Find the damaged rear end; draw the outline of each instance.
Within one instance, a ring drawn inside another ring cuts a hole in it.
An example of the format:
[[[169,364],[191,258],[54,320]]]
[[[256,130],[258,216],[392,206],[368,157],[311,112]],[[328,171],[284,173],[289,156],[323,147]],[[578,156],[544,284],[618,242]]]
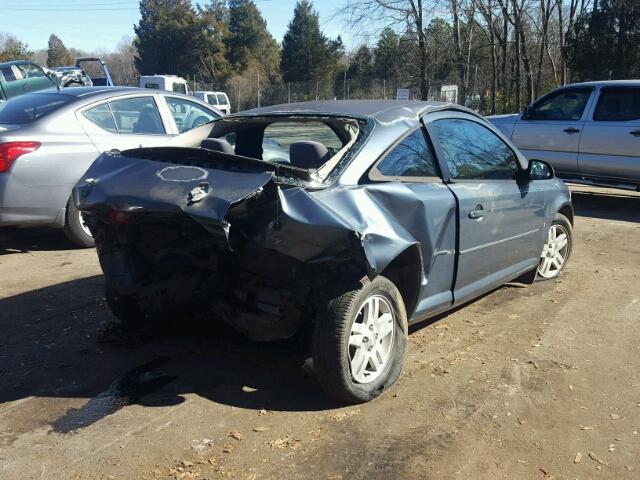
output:
[[[221,319],[254,340],[272,340],[289,338],[316,315],[315,308],[342,290],[348,289],[373,267],[367,260],[361,234],[349,227],[339,215],[313,194],[325,187],[314,181],[307,170],[207,150],[168,147],[103,154],[74,189],[74,198],[95,238],[100,262],[105,275],[108,302],[116,315],[124,322],[137,323],[163,319],[174,321],[190,315]]]

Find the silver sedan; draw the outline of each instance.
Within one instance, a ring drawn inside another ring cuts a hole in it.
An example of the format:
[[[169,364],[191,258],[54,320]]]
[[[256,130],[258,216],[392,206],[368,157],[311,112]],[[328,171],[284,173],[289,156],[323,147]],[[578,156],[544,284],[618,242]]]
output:
[[[62,228],[71,240],[80,246],[93,246],[93,238],[70,199],[72,188],[100,154],[113,149],[122,150],[144,146],[166,145],[172,137],[221,117],[220,111],[194,98],[175,93],[123,87],[76,87],[60,91],[48,90],[27,94],[0,104],[0,226],[49,226]]]

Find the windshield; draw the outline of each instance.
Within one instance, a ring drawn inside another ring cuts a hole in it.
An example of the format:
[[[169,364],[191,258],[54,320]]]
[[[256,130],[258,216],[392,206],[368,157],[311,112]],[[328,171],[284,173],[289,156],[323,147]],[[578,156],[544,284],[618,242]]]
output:
[[[35,94],[27,94],[11,99],[6,102],[0,103],[0,124],[8,124],[21,125],[30,123],[52,113],[67,104],[75,100],[75,97],[56,93],[39,93]]]

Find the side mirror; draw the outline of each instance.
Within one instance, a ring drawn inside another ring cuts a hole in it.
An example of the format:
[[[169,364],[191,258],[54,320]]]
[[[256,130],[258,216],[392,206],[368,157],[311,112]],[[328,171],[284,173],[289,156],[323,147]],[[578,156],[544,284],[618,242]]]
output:
[[[527,171],[527,176],[529,180],[547,180],[555,178],[555,173],[553,167],[548,163],[542,160],[532,159],[534,160],[530,160]]]
[[[525,120],[529,118],[530,112],[530,105],[529,105],[524,108],[522,113],[521,118]]]

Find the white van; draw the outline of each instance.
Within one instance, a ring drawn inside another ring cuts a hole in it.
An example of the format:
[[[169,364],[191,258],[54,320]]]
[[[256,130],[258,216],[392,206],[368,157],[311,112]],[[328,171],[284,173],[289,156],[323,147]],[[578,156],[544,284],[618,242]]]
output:
[[[225,92],[205,91],[195,91],[192,95],[197,98],[215,107],[219,110],[224,114],[227,115],[231,113],[231,107],[229,99]]]
[[[163,90],[186,94],[190,93],[187,82],[184,78],[173,75],[151,75],[147,76],[140,76],[140,87],[143,88]]]

